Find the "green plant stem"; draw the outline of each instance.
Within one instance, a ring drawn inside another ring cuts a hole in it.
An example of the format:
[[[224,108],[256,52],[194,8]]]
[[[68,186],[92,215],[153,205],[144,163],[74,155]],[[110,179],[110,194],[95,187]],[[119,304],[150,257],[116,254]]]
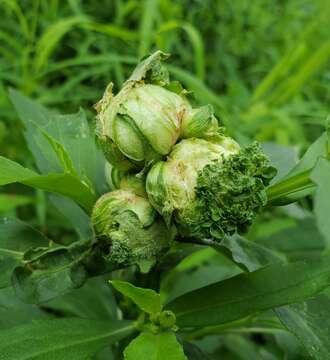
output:
[[[274,185],[269,187],[267,190],[268,201],[267,206],[277,206],[286,205],[297,201],[297,200],[310,194],[314,191],[315,185],[310,178],[311,173],[313,169],[310,169],[288,178]]]

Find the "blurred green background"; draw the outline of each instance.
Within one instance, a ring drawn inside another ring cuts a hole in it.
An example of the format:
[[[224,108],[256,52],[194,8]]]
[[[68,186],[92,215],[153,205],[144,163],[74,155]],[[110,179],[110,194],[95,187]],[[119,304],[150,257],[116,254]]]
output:
[[[244,144],[254,138],[262,142],[270,142],[302,151],[321,133],[329,111],[330,87],[330,70],[329,66],[330,48],[329,26],[330,4],[328,0],[291,0],[281,1],[261,0],[252,2],[248,0],[147,0],[141,1],[129,0],[69,1],[49,0],[0,0],[0,154],[30,167],[33,162],[21,134],[21,125],[8,98],[8,88],[12,87],[52,108],[65,113],[76,112],[81,107],[86,110],[92,126],[94,114],[92,106],[100,98],[108,82],[113,81],[117,91],[140,59],[158,48],[171,54],[169,69],[173,77],[194,93],[194,101],[200,104],[211,103],[220,119],[234,137]],[[34,203],[32,207],[37,225],[45,224],[46,210],[45,194],[28,190],[21,186],[7,186],[0,191],[0,212],[14,214],[18,206]],[[20,217],[31,217],[31,204],[21,210]],[[56,223],[56,215],[50,217]]]

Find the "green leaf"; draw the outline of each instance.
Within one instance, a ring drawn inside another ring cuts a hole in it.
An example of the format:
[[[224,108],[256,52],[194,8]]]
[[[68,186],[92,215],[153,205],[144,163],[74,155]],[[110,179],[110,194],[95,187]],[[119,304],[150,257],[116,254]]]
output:
[[[0,156],[0,185],[4,185],[17,182],[33,187],[63,195],[68,197],[74,200],[86,210],[90,212],[95,201],[95,197],[88,186],[81,182],[78,178],[66,173],[54,173],[46,175],[41,175],[10,160]]]
[[[142,333],[129,344],[126,348],[124,352],[124,360],[134,360],[138,359],[149,360],[187,360],[187,358],[184,354],[182,347],[177,341],[175,334],[171,332],[165,332],[157,334],[147,333]]]
[[[24,252],[32,247],[47,246],[49,241],[48,239],[44,237],[41,233],[37,231],[30,226],[16,219],[4,218],[0,218],[0,288],[9,286],[12,273],[17,266],[22,265],[22,263]]]
[[[12,282],[18,297],[28,303],[39,303],[47,301],[65,293],[69,290],[82,286],[88,277],[83,261],[89,255],[89,249],[88,244],[77,242],[68,247],[60,246],[45,248],[38,248],[31,250],[24,255],[25,265],[16,268],[13,274]]]
[[[309,260],[285,264],[280,263],[271,265],[251,273],[243,273],[227,280],[210,285],[185,294],[171,301],[165,308],[174,312],[177,318],[177,324],[182,327],[193,326],[204,326],[221,324],[242,318],[255,313],[265,310],[300,301],[316,294],[328,286],[330,279],[330,260],[328,256],[317,260]]]
[[[329,220],[330,208],[330,186],[329,188],[330,180],[330,162],[326,159],[323,158],[318,161],[316,166],[313,170],[311,174],[311,178],[313,182],[317,184],[314,200],[314,211],[316,218],[317,224],[320,231],[326,241],[328,247],[330,247],[330,224]]]
[[[26,323],[29,323],[33,320],[39,320],[43,319],[52,318],[53,315],[45,312],[37,306],[24,303],[17,297],[12,286],[4,289],[0,289],[0,330],[6,329],[15,326]],[[1,345],[1,338],[0,343]]]
[[[116,309],[116,305],[112,289],[106,280],[102,277],[90,278],[80,289],[75,289],[64,295],[43,304],[44,307],[63,313],[69,316],[74,316],[83,318],[104,320],[107,319],[115,319],[117,316]]]
[[[258,240],[261,244],[284,254],[292,261],[314,256],[321,256],[321,254],[325,248],[324,240],[316,225],[314,217],[310,216],[309,217],[299,220],[296,224],[275,233],[267,237]]]
[[[111,283],[117,291],[121,292],[121,293],[129,298],[142,310],[147,313],[152,314],[159,313],[162,309],[162,307],[160,295],[151,289],[146,289],[135,286],[127,282],[123,281],[116,280],[112,280]]]
[[[327,292],[314,298],[301,303],[282,307],[276,310],[276,312],[283,324],[297,337],[313,359],[322,360],[330,358],[330,340],[329,336],[330,328],[330,293]]]
[[[79,360],[86,359],[107,345],[118,341],[128,336],[134,328],[130,322],[122,321],[115,322],[77,319],[62,319],[56,320],[35,321],[29,324],[12,328],[8,330],[0,331],[0,348],[1,360],[46,360],[44,359]]]
[[[228,254],[228,250],[232,259],[235,263],[242,265],[249,271],[254,271],[260,268],[275,262],[285,261],[285,256],[281,256],[273,251],[263,246],[252,241],[247,240],[242,237],[238,235],[235,235],[230,237],[226,237],[221,241],[220,246],[214,247],[220,251],[225,250]]]

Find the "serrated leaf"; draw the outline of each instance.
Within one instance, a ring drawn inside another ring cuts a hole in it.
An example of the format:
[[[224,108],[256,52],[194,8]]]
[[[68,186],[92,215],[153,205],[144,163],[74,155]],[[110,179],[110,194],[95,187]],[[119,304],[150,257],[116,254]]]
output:
[[[147,313],[152,314],[160,312],[162,309],[161,299],[159,294],[154,291],[155,290],[137,287],[127,282],[123,281],[116,280],[112,280],[111,283],[117,291],[121,292],[125,296],[129,298],[142,310]]]
[[[297,337],[313,359],[322,360],[330,358],[330,340],[329,336],[330,330],[330,300],[329,291],[314,298],[301,303],[282,307],[276,310],[276,312],[283,324]]]
[[[124,352],[124,360],[134,360],[138,359],[149,360],[187,360],[187,358],[184,354],[182,347],[177,341],[176,336],[171,332],[165,332],[157,334],[147,333],[142,333],[129,344],[126,348]]]
[[[273,264],[251,273],[243,273],[227,280],[210,285],[185,294],[171,301],[165,308],[174,312],[177,318],[177,324],[182,327],[216,325],[239,319],[261,311],[300,301],[316,294],[328,286],[330,279],[330,257],[325,257],[320,259],[301,261],[288,264]]]
[[[328,249],[330,246],[330,224],[329,220],[330,208],[330,186],[329,188],[330,180],[330,161],[323,158],[318,160],[317,164],[313,170],[311,174],[311,178],[313,182],[317,184],[314,200],[314,212],[316,217],[316,221],[319,229],[321,233],[326,241]]]
[[[133,328],[132,323],[125,321],[115,321],[117,322],[77,319],[62,319],[58,320],[54,320],[36,321],[29,324],[12,328],[8,330],[0,331],[0,360],[54,360],[58,359],[65,360],[79,360],[86,359],[107,345],[111,344],[124,338],[132,332]]]
[[[46,175],[41,175],[29,169],[25,168],[19,164],[3,157],[0,157],[0,185],[5,185],[17,182],[33,187],[63,195],[72,199],[82,206],[85,210],[90,211],[95,201],[95,197],[88,186],[83,183],[77,178],[69,174],[63,173],[53,173]]]

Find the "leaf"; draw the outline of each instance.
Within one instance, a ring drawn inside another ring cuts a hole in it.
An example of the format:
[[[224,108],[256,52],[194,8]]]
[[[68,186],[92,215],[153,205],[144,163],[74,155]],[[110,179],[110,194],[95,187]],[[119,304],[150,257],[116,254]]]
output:
[[[83,261],[89,252],[88,244],[77,242],[68,247],[60,246],[53,248],[36,248],[24,254],[26,266],[21,266],[16,268],[13,274],[12,282],[18,297],[28,303],[39,303],[47,301],[65,293],[69,290],[82,286],[88,277]]]
[[[112,289],[111,289],[104,277],[90,278],[80,289],[73,290],[64,295],[43,304],[44,307],[63,313],[69,316],[75,316],[83,318],[104,320],[107,319],[116,319],[117,315],[116,310],[116,305]]]
[[[52,315],[43,311],[38,306],[34,305],[27,304],[18,299],[12,287],[8,287],[0,290],[0,330],[6,329],[15,326],[26,323],[29,323],[33,320],[38,320],[50,318],[52,317]],[[0,341],[1,344],[1,338]]]
[[[273,249],[285,254],[291,260],[297,260],[308,257],[315,256],[321,256],[321,254],[325,248],[324,240],[316,225],[314,217],[308,217],[300,220],[294,225],[279,231],[267,237],[258,240],[258,242]]]
[[[242,237],[238,235],[235,235],[230,237],[225,237],[221,242],[219,247],[215,247],[221,251],[220,246],[224,248],[229,251],[232,258],[234,262],[242,265],[249,271],[253,271],[270,264],[276,262],[285,261],[285,256],[280,256],[280,254],[276,253],[269,249],[259,244],[249,240],[247,240]]]
[[[330,358],[330,340],[329,336],[330,330],[330,300],[329,291],[314,298],[301,303],[287,306],[276,309],[276,312],[283,324],[297,337],[313,359],[322,360]]]
[[[33,155],[39,170],[42,174],[57,173],[62,171],[61,162],[52,145],[53,140],[60,145],[68,160],[73,165],[76,172],[81,180],[94,188],[97,194],[101,194],[107,191],[104,172],[104,167],[105,161],[101,152],[97,149],[92,132],[90,131],[86,117],[82,110],[75,114],[65,115],[56,114],[45,107],[16,91],[12,89],[10,91],[10,97],[23,124],[25,129],[24,135],[29,148]],[[87,222],[85,217],[77,205],[63,200],[60,205],[54,198],[50,199],[61,213],[62,211],[69,221],[73,222],[74,227],[79,229],[80,234],[86,230],[80,225]],[[69,214],[63,210],[63,201],[70,209]],[[48,141],[47,136],[52,140]]]
[[[330,265],[329,256],[315,260],[309,260],[285,264],[280,263],[271,265],[251,273],[243,273],[227,280],[210,285],[185,294],[171,301],[165,308],[174,312],[177,318],[177,324],[182,327],[193,326],[204,326],[221,324],[242,318],[255,313],[265,310],[300,301],[316,294],[328,286],[330,279]]]
[[[298,153],[296,147],[283,146],[272,142],[267,142],[262,144],[262,149],[270,159],[272,167],[273,165],[277,170],[277,175],[272,179],[271,183],[275,183],[281,179],[297,164],[298,160]]]
[[[177,341],[176,336],[171,332],[165,332],[157,334],[148,333],[144,332],[146,333],[142,333],[129,344],[126,348],[124,352],[124,360],[134,360],[138,359],[149,360],[187,360],[187,358],[184,354],[182,347]]]
[[[127,282],[123,281],[116,280],[112,280],[111,283],[117,291],[121,292],[121,293],[129,298],[142,310],[147,313],[152,314],[158,313],[162,310],[162,306],[161,302],[160,295],[151,289],[146,289],[135,286]]]
[[[0,288],[2,288],[10,285],[10,281],[12,273],[17,266],[21,265],[24,253],[26,251],[32,247],[47,246],[49,241],[47,238],[27,224],[16,219],[4,218],[0,218]]]
[[[17,182],[33,187],[63,195],[69,197],[74,200],[86,210],[90,212],[95,201],[95,197],[88,186],[84,184],[77,178],[65,173],[60,174],[54,173],[46,175],[41,175],[18,164],[10,160],[0,156],[0,185],[5,185]]]
[[[329,220],[330,208],[330,186],[329,188],[330,180],[330,162],[326,159],[323,158],[318,160],[316,167],[312,170],[311,177],[312,181],[317,184],[314,199],[314,212],[316,217],[316,221],[319,229],[325,240],[328,248],[330,247],[330,224]]]
[[[29,324],[12,328],[8,330],[0,331],[0,348],[1,360],[54,360],[58,359],[65,360],[79,360],[86,359],[107,345],[118,341],[128,336],[132,332],[133,328],[132,323],[125,321],[117,321],[115,322],[79,319],[60,319],[56,320],[35,321]]]
[[[298,163],[287,176],[288,177],[294,176],[299,173],[313,168],[316,164],[319,158],[327,155],[329,151],[328,146],[329,138],[329,134],[326,132],[324,132],[308,149]]]

